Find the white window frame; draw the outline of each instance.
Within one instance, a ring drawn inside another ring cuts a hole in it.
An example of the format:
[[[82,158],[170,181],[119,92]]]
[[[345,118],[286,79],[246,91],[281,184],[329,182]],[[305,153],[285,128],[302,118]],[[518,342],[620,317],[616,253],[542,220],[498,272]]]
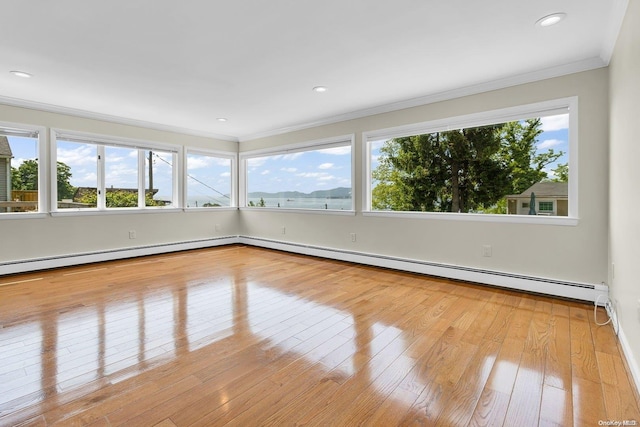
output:
[[[50,211],[52,215],[116,214],[162,212],[176,212],[182,210],[182,187],[178,181],[182,175],[181,146],[121,137],[117,137],[71,130],[57,129],[51,129],[50,136],[50,175],[51,183]],[[57,204],[57,139],[63,139],[97,145],[97,185],[102,194],[98,196],[96,208],[72,208],[58,209]],[[106,199],[105,178],[105,146],[138,149],[138,207],[107,208],[105,204]],[[156,150],[173,153],[172,176],[172,206],[145,206],[145,156],[141,153],[147,150]]]
[[[190,147],[185,147],[183,158],[183,170],[184,170],[182,186],[183,192],[182,204],[186,212],[198,212],[206,210],[238,210],[238,154],[231,152],[212,150]],[[188,191],[188,155],[192,154],[222,158],[231,160],[231,172],[230,206],[210,207],[188,207],[187,200],[189,196]]]
[[[568,97],[553,100],[436,120],[389,128],[363,132],[362,139],[365,146],[363,160],[363,180],[362,203],[364,216],[372,216],[404,218],[438,219],[505,223],[527,223],[574,226],[578,224],[578,185],[579,181],[578,160],[578,97]],[[371,153],[372,142],[387,139],[439,132],[455,129],[468,128],[565,113],[569,111],[569,210],[568,217],[461,213],[445,212],[382,211],[372,210],[371,203],[372,182]]]
[[[0,128],[10,131],[12,130],[18,132],[25,131],[25,133],[34,132],[38,132],[38,146],[37,150],[38,156],[38,210],[34,212],[14,212],[0,213],[0,219],[15,219],[38,218],[42,218],[46,217],[50,207],[47,204],[49,199],[48,192],[47,180],[49,164],[47,157],[46,142],[47,131],[45,127],[27,124],[4,121],[0,123]]]
[[[284,212],[299,212],[325,214],[350,215],[355,215],[355,163],[356,159],[355,144],[355,134],[348,134],[339,136],[297,143],[257,150],[247,151],[239,153],[239,207],[240,210],[250,210]],[[322,150],[323,149],[350,146],[351,150],[351,179],[352,199],[351,208],[343,210],[329,209],[287,208],[257,207],[253,207],[247,206],[247,174],[248,170],[247,165],[247,161],[252,158],[294,153],[298,152]]]

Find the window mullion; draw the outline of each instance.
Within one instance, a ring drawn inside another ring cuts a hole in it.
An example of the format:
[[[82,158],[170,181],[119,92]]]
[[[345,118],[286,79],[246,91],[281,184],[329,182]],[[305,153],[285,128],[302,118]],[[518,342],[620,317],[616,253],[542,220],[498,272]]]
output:
[[[105,145],[97,145],[97,191],[96,206],[98,210],[106,210],[106,194],[105,183],[106,182],[105,175]]]
[[[146,186],[145,181],[145,174],[146,170],[145,165],[145,154],[146,150],[138,149],[138,208],[145,208],[145,190]],[[151,162],[149,166],[150,170],[152,167]],[[152,189],[149,190],[152,191]]]

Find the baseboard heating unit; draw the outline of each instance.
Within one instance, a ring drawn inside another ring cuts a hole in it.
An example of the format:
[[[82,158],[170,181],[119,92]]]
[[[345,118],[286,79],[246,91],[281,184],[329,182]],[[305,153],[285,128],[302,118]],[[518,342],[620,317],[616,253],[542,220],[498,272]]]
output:
[[[219,246],[238,243],[238,236],[228,236],[226,237],[219,237],[153,245],[131,247],[108,250],[89,252],[77,254],[69,254],[52,257],[47,257],[0,263],[0,275],[5,275],[84,264],[150,255]]]
[[[0,275],[5,275],[105,261],[187,250],[235,244],[242,244],[325,258],[422,274],[542,294],[592,302],[598,301],[603,305],[608,296],[608,287],[603,284],[591,284],[565,281],[452,265],[367,253],[337,249],[248,236],[227,236],[198,240],[100,251],[0,263]]]
[[[553,296],[586,301],[593,303],[597,301],[602,306],[608,297],[608,286],[603,284],[591,284],[557,280],[460,266],[428,262],[425,261],[322,247],[247,236],[239,236],[238,242],[243,244],[332,259],[434,276],[471,282]]]

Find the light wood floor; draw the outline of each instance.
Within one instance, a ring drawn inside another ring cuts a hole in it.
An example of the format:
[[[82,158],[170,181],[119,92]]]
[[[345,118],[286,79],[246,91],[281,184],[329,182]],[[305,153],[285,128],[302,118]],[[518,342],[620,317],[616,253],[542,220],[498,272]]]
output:
[[[187,426],[319,425],[346,426],[442,425],[535,426],[597,426],[599,421],[640,420],[639,403],[611,326],[595,326],[592,306],[456,282],[242,246],[229,246],[0,278],[0,304],[0,425]]]

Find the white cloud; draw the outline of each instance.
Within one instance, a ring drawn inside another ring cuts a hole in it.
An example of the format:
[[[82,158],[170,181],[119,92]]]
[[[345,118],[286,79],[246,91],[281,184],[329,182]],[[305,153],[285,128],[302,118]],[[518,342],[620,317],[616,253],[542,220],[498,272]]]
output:
[[[272,158],[280,158],[284,160],[294,160],[298,158],[304,154],[304,152],[297,152],[295,153],[286,154],[284,155],[272,156]]]
[[[287,168],[281,168],[280,170],[285,172],[289,172],[292,173],[297,171],[297,168],[293,167],[289,167]]]
[[[231,175],[230,172],[224,172],[219,175],[222,177],[229,177]]]
[[[266,162],[268,158],[266,157],[259,157],[255,158],[247,159],[247,166],[251,168],[255,168],[261,166]]]
[[[187,161],[189,170],[199,169],[208,167],[211,163],[211,159],[210,157],[198,156],[188,156]]]
[[[81,145],[74,149],[70,149],[58,148],[57,153],[57,161],[60,161],[73,168],[79,166],[93,164],[95,165],[97,161],[97,153],[95,147],[87,145]]]
[[[295,175],[301,177],[306,178],[318,178],[327,175],[326,173],[312,172],[309,172],[305,173],[300,173]]]
[[[266,175],[270,173],[270,172],[269,170],[265,170],[261,172],[261,175]]]
[[[545,140],[537,144],[537,148],[542,150],[551,148],[555,147],[564,143],[564,141],[555,139],[548,139],[550,140]]]
[[[555,131],[559,130],[568,129],[569,125],[569,114],[560,114],[562,115],[549,116],[541,118],[542,128],[543,131]]]
[[[319,150],[317,151],[320,153],[335,155],[342,155],[351,154],[351,145],[347,145],[347,146],[336,147]]]
[[[332,163],[323,163],[318,166],[318,169],[329,169],[333,168],[334,164]]]

